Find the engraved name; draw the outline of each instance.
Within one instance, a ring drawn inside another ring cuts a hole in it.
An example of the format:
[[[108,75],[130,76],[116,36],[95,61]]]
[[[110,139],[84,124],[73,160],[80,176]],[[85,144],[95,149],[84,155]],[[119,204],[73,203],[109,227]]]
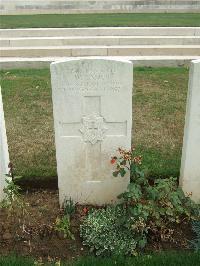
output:
[[[103,91],[107,92],[105,91],[119,92],[121,87],[120,86],[118,87],[100,87],[102,88],[89,87],[81,86],[77,87],[71,86],[66,86],[68,87],[57,88],[58,90],[62,90],[68,92],[66,91],[71,92],[86,92],[99,91]]]

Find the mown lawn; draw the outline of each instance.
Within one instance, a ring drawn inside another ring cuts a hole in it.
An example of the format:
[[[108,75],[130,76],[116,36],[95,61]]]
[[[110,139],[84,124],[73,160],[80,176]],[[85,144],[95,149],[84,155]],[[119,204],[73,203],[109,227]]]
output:
[[[143,165],[150,176],[179,176],[181,154],[186,100],[188,79],[188,69],[184,68],[140,68],[134,68],[134,81],[133,108],[133,143],[137,149],[138,153],[143,156]],[[42,178],[56,176],[56,166],[54,140],[53,125],[53,119],[51,95],[50,73],[48,69],[17,70],[1,71],[1,82],[5,114],[10,156],[11,160],[15,166],[15,174],[19,176],[28,177],[38,177]]]
[[[0,15],[0,28],[33,28],[48,27],[46,28],[55,27],[84,27],[123,26],[175,26],[200,26],[200,13],[140,13],[135,14],[65,14],[30,15]]]
[[[101,258],[90,257],[82,258],[73,262],[61,262],[57,261],[57,263],[50,263],[44,264],[49,265],[78,266],[141,266],[139,265],[146,266],[195,266],[199,265],[200,261],[200,253],[192,253],[184,252],[171,253],[159,253],[158,254],[141,256],[130,258]],[[40,263],[31,258],[27,258],[12,256],[4,257],[0,257],[0,266],[27,266],[40,265],[44,265]]]

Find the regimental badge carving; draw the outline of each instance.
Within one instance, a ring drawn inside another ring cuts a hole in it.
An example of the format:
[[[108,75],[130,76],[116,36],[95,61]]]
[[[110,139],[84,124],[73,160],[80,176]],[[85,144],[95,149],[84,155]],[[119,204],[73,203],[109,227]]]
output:
[[[93,115],[86,116],[82,118],[82,125],[80,129],[80,131],[83,135],[83,138],[85,142],[90,142],[91,144],[95,144],[96,142],[101,141],[105,138],[105,132],[107,129],[104,123],[104,118],[93,114]]]

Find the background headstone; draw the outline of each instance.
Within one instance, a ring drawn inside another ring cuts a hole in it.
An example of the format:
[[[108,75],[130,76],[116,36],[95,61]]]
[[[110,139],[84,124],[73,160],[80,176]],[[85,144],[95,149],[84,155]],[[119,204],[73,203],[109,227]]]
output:
[[[1,91],[1,86],[0,88],[0,202],[3,198],[3,189],[5,186],[5,175],[8,174],[9,169],[8,168],[9,158],[8,149],[6,132],[4,116],[3,105]]]
[[[133,66],[131,62],[127,61],[110,60],[109,59],[70,59],[66,61],[56,62],[51,64],[52,91],[53,104],[55,135],[58,180],[60,203],[62,203],[65,197],[70,198],[80,203],[101,204],[108,203],[116,199],[117,196],[126,189],[129,182],[129,174],[123,178],[119,177],[113,177],[112,173],[113,169],[110,163],[110,159],[116,152],[119,147],[130,149],[131,145],[132,111]]]
[[[181,169],[180,184],[186,194],[192,193],[191,198],[197,202],[200,202],[200,60],[192,61],[190,71],[189,84],[187,104],[186,113],[185,125],[183,146],[182,155]]]

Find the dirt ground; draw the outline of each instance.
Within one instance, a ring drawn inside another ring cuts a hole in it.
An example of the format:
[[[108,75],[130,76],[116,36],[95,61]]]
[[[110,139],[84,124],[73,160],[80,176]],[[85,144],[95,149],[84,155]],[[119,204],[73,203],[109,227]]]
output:
[[[56,218],[62,216],[63,212],[59,207],[58,194],[58,190],[37,190],[35,191],[27,192],[22,195],[26,204],[26,210],[23,218],[19,211],[10,212],[6,209],[0,209],[0,254],[6,255],[13,252],[19,255],[31,256],[40,259],[63,259],[67,260],[76,258],[80,256],[88,254],[88,249],[82,245],[79,235],[79,225],[86,214],[84,210],[85,206],[76,206],[76,212],[72,218],[71,223],[71,230],[75,237],[75,240],[69,239],[65,239],[63,235],[55,230],[55,224]],[[156,235],[151,235],[149,241],[150,243],[147,247],[147,251],[155,251],[177,249],[187,249],[187,239],[191,239],[192,235],[190,225],[183,223],[173,230],[173,241],[169,239],[162,239],[164,240],[157,239]]]
[[[77,206],[75,214],[71,222],[71,230],[75,236],[75,240],[65,239],[63,235],[55,230],[55,226],[56,218],[62,216],[62,211],[59,207],[58,195],[58,191],[48,190],[44,190],[40,191],[36,191],[24,194],[23,196],[27,206],[27,211],[23,220],[21,217],[23,216],[19,213],[15,213],[11,216],[6,209],[0,209],[0,254],[6,254],[13,252],[22,255],[29,255],[38,258],[54,258],[71,259],[81,255],[85,254],[86,248],[82,246],[79,236],[79,225],[84,214],[81,206]]]

